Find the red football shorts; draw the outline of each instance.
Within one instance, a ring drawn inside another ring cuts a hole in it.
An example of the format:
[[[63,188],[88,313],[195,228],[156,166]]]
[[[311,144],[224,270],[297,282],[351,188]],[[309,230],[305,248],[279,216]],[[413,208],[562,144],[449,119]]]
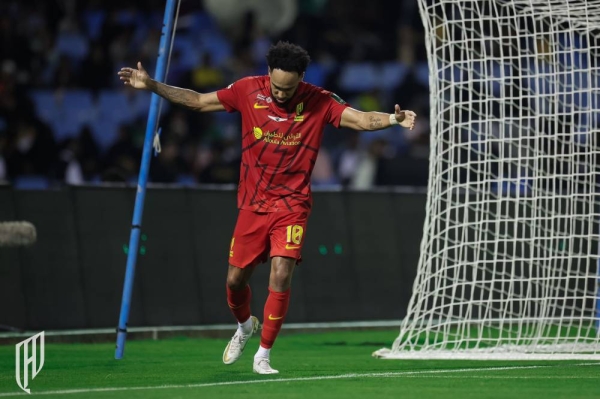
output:
[[[242,268],[256,265],[267,261],[268,257],[280,256],[297,259],[297,263],[301,261],[301,249],[304,242],[304,238],[308,216],[308,212],[265,212],[259,213],[240,209],[233,236],[230,245],[229,264]]]

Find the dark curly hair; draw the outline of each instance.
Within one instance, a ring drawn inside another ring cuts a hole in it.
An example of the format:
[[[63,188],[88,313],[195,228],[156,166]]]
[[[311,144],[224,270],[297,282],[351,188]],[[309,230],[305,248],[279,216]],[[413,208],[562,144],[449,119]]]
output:
[[[280,69],[287,72],[296,72],[300,75],[305,72],[310,61],[310,57],[307,51],[300,46],[284,41],[280,41],[276,44],[271,46],[266,56],[268,66],[271,70],[276,69]]]

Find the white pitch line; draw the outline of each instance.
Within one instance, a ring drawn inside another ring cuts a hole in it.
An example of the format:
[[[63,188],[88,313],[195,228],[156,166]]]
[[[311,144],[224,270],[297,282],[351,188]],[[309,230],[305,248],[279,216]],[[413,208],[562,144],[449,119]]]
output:
[[[600,366],[600,363],[580,363],[582,364],[554,365],[518,366],[456,369],[432,370],[376,373],[356,373],[326,376],[287,378],[272,378],[256,380],[244,380],[223,382],[192,384],[170,385],[131,387],[118,387],[62,390],[34,392],[30,395],[64,395],[82,393],[151,390],[168,389],[203,388],[209,387],[235,385],[286,382],[298,382],[328,380],[360,378],[379,378],[400,377],[404,376],[409,377],[421,376],[438,374],[457,373],[492,371],[499,371],[533,369],[564,367],[583,366]],[[23,392],[15,393],[0,393],[0,397],[5,397],[24,396]]]
[[[592,379],[596,380],[599,378],[595,376],[534,376],[496,376],[498,375],[490,376],[482,376],[466,375],[454,376],[444,375],[442,376],[438,376],[435,378],[444,379],[508,379],[512,380],[521,379],[551,379],[555,380],[586,379]],[[415,375],[411,376],[406,376],[406,378],[421,379],[430,377],[425,375]]]

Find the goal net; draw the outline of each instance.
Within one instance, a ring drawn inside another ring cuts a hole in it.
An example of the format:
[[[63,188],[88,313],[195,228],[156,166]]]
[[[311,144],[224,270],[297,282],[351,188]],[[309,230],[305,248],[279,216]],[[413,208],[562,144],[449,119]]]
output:
[[[430,74],[431,146],[427,211],[418,270],[408,310],[392,348],[376,351],[374,356],[388,358],[574,359],[600,359],[598,271],[600,201],[600,121],[599,114],[600,82],[600,0],[418,0],[425,29]]]

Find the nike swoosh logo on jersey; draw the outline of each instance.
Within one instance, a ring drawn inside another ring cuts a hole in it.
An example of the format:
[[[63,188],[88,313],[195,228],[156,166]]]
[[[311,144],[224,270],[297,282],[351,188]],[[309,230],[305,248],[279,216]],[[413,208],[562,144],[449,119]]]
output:
[[[277,317],[275,317],[271,314],[269,314],[268,319],[271,320],[278,320],[283,318],[283,316]]]
[[[254,103],[254,108],[257,109],[264,109],[270,107],[267,105],[261,105],[257,103]]]
[[[268,115],[269,118],[276,122],[280,122],[287,121],[287,118],[283,118],[270,115]]]
[[[299,246],[295,246],[287,244],[286,243],[285,249],[289,250],[298,249],[301,247]]]

